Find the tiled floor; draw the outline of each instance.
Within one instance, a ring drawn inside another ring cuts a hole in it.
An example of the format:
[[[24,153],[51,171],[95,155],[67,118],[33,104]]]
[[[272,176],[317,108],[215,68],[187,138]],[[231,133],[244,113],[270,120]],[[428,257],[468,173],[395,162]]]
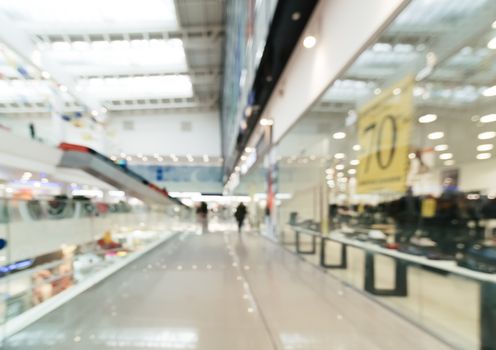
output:
[[[200,236],[185,234],[165,244],[8,340],[5,349],[131,349],[194,349],[225,350],[306,349],[311,350],[378,349],[448,349],[445,345],[355,291],[345,287],[330,276],[314,268],[278,246],[258,236],[222,232]]]

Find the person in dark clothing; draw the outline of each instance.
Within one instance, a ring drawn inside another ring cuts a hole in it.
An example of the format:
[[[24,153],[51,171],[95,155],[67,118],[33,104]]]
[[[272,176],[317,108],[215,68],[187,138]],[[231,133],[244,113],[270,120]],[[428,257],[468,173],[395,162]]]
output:
[[[198,219],[201,225],[202,231],[202,233],[208,233],[208,207],[206,202],[201,202],[196,211]]]
[[[238,224],[238,232],[241,233],[241,232],[245,218],[247,214],[247,209],[245,205],[241,202],[238,206],[236,210],[234,215]]]

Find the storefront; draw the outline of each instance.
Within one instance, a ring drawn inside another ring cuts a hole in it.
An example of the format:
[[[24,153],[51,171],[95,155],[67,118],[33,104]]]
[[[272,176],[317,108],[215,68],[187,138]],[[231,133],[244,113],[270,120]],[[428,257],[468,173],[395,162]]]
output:
[[[494,308],[496,260],[496,160],[494,151],[496,132],[496,5],[494,1],[439,1],[413,0],[383,32],[332,85],[276,146],[277,191],[291,195],[277,207],[279,240],[311,261],[329,269],[330,273],[373,297],[458,348],[472,348],[494,346],[492,335],[496,313]],[[293,236],[299,239],[301,247],[297,250]]]

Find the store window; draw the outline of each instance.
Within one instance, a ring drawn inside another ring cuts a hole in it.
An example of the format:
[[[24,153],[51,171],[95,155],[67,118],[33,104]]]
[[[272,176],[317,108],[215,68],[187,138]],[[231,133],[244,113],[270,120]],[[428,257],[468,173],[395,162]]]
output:
[[[283,202],[278,211],[281,240],[293,244],[292,248],[317,264],[326,265],[333,275],[362,290],[458,348],[496,348],[494,333],[496,265],[496,2],[489,0],[444,1],[414,0],[381,35],[326,92],[278,145],[279,191],[291,194],[291,198]],[[328,262],[322,260],[320,245],[326,244]],[[295,230],[302,232],[298,237],[300,248],[295,247]]]

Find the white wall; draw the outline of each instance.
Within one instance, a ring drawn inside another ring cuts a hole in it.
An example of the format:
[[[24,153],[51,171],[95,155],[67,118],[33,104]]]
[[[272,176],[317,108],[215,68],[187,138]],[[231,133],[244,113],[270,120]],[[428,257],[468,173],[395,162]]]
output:
[[[160,153],[158,154],[193,155],[199,155],[220,156],[221,151],[220,124],[218,113],[207,113],[195,114],[189,113],[187,114],[149,115],[139,115],[112,117],[108,128],[109,140],[114,149],[113,152],[123,152],[127,154],[135,154],[140,153],[147,154]],[[191,131],[181,131],[181,122],[191,122]],[[124,130],[124,122],[132,122],[135,130]]]
[[[472,163],[464,164],[460,167],[460,171],[459,186],[462,191],[475,191],[479,190],[488,193],[496,193],[496,160],[480,160]]]
[[[36,129],[37,137],[42,139],[46,144],[58,145],[61,137],[67,142],[84,145],[106,154],[119,153],[135,154],[140,153],[147,154],[160,153],[158,154],[197,155],[221,156],[220,122],[218,113],[199,113],[156,115],[137,115],[110,117],[105,131],[89,128],[87,124],[80,128],[74,126],[70,123],[64,122],[56,123],[49,117],[0,117],[0,124],[10,129],[14,134],[25,137],[30,139],[29,128],[29,123],[33,123]],[[191,131],[181,131],[181,122],[191,122]],[[132,122],[134,129],[129,131],[124,129],[124,122]],[[101,139],[103,134],[106,139]],[[59,130],[62,124],[63,130]]]
[[[302,36],[311,35],[317,37],[317,45],[311,49],[306,49],[300,44],[293,53],[262,116],[274,118],[274,141],[278,142],[289,129],[319,97],[327,88],[369,43],[374,37],[402,7],[411,0],[321,0],[317,6]],[[302,82],[306,86],[302,90]]]

